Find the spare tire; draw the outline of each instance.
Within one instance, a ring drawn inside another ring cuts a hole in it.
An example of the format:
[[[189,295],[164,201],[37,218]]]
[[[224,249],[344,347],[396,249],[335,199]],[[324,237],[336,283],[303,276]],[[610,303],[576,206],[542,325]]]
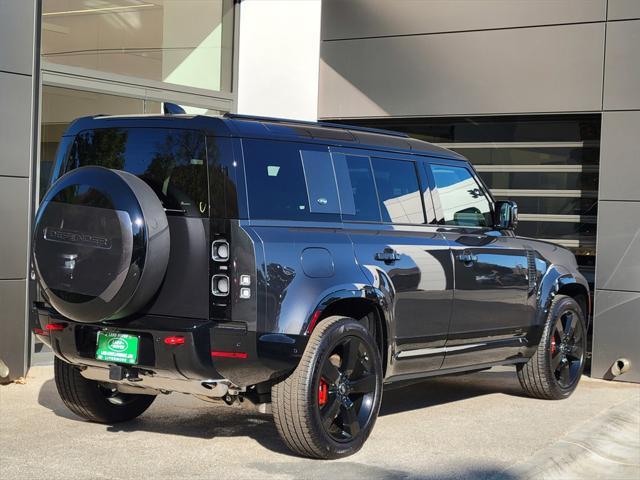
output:
[[[72,320],[89,323],[122,318],[133,314],[145,306],[157,291],[164,277],[169,259],[170,239],[167,218],[159,198],[144,181],[129,173],[100,167],[90,166],[72,170],[55,182],[46,194],[37,212],[34,233],[34,265],[46,298],[59,313]]]

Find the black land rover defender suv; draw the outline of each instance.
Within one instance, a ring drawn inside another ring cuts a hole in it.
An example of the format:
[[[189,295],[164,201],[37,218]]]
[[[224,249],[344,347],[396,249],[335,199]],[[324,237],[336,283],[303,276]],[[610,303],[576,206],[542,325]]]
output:
[[[357,452],[372,431],[379,409],[384,384],[513,364],[525,393],[541,399],[566,399],[576,387],[584,367],[589,290],[572,254],[555,244],[514,236],[518,210],[513,202],[496,202],[468,162],[455,153],[397,133],[336,125],[228,115],[221,117],[167,115],[78,118],[69,128],[60,144],[51,185],[39,208],[34,226],[33,263],[45,301],[36,303],[39,324],[33,328],[55,351],[55,380],[64,403],[77,415],[95,422],[111,423],[129,420],[143,413],[159,393],[180,392],[271,412],[284,442],[301,456],[335,458]]]

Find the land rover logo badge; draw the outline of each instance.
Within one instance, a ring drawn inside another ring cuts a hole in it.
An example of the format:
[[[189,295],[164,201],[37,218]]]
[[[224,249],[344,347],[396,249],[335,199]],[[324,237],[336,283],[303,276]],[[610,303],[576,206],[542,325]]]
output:
[[[125,339],[121,338],[114,338],[109,340],[107,345],[110,350],[118,352],[122,352],[128,349],[128,343]]]

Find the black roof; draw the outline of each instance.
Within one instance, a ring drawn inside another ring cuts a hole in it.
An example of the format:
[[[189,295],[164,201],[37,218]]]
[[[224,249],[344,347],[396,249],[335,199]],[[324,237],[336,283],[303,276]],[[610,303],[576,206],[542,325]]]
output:
[[[246,115],[228,114],[221,116],[209,116],[183,114],[179,115],[123,115],[113,116],[101,115],[78,118],[68,128],[64,135],[74,135],[83,130],[100,128],[119,127],[127,128],[144,127],[186,128],[204,130],[212,135],[249,138],[263,138],[323,143],[337,146],[358,147],[420,153],[453,159],[464,159],[464,157],[453,151],[410,137],[404,133],[325,122],[313,122]]]

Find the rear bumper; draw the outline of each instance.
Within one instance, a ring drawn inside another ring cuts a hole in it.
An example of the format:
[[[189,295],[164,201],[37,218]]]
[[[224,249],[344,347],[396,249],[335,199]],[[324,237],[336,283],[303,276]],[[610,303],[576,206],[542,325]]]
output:
[[[129,369],[140,377],[153,377],[153,381],[139,382],[152,388],[170,391],[185,391],[175,387],[183,382],[198,383],[226,383],[241,388],[281,377],[296,367],[306,345],[307,337],[275,334],[259,334],[247,330],[246,324],[239,322],[205,320],[179,317],[143,316],[128,321],[99,324],[90,324],[71,321],[44,304],[37,304],[40,338],[50,346],[56,355],[66,362],[92,371],[93,377],[107,375],[110,366],[118,365]],[[98,331],[106,329],[133,335],[140,336],[138,362],[135,366],[100,361],[95,358]],[[185,343],[174,345],[165,343],[166,337],[182,337]],[[58,329],[46,329],[49,324],[56,324]]]

